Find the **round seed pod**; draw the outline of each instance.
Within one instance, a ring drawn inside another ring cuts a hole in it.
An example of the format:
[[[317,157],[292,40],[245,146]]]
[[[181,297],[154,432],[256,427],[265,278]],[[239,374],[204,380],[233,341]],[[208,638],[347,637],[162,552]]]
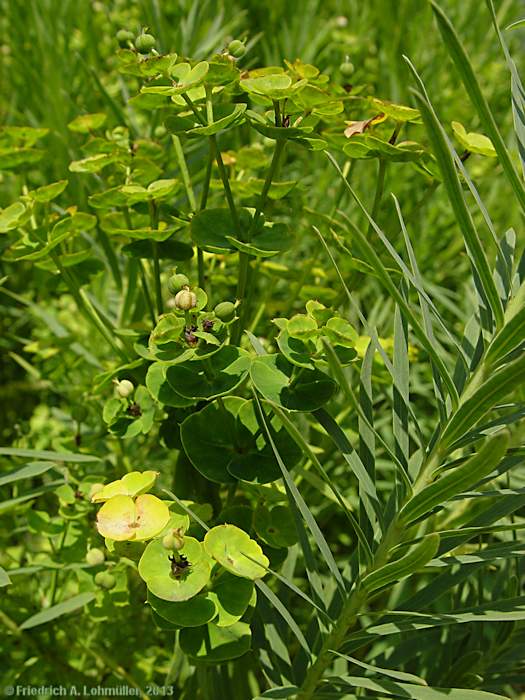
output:
[[[217,317],[218,318],[223,321],[226,322],[233,320],[235,313],[235,305],[231,302],[225,301],[220,303],[215,307],[214,312]]]
[[[194,308],[197,304],[197,298],[194,292],[193,292],[188,288],[184,288],[178,292],[175,297],[175,305],[178,309],[186,311]]]
[[[155,37],[150,34],[146,33],[142,33],[136,38],[135,43],[135,47],[140,54],[146,54],[150,52],[156,45],[156,41]]]
[[[110,591],[116,585],[116,581],[115,577],[111,574],[105,571],[101,571],[96,574],[94,578],[95,584]]]
[[[229,43],[228,48],[228,53],[235,58],[241,58],[246,52],[246,48],[243,42],[239,40],[235,39]]]
[[[176,551],[180,550],[184,547],[185,541],[183,532],[182,528],[178,528],[177,530],[174,530],[173,536],[174,542],[173,547]]]
[[[133,42],[134,38],[134,34],[126,29],[121,29],[116,33],[116,38],[121,48],[125,48],[129,46],[129,44]]]
[[[339,68],[340,72],[343,77],[350,77],[354,72],[355,68],[353,64],[349,61],[346,61],[341,64]]]
[[[100,549],[94,548],[88,550],[86,556],[86,563],[92,566],[97,566],[103,563],[105,559],[104,552]]]
[[[132,382],[128,380],[124,379],[116,383],[116,393],[122,398],[127,398],[133,394],[134,390],[134,386]]]
[[[168,533],[163,537],[162,541],[162,545],[165,549],[169,550],[173,550],[174,549],[175,539],[173,535],[174,534]]]
[[[186,275],[178,273],[171,276],[168,280],[167,286],[170,293],[175,295],[184,287],[189,285],[189,281]]]

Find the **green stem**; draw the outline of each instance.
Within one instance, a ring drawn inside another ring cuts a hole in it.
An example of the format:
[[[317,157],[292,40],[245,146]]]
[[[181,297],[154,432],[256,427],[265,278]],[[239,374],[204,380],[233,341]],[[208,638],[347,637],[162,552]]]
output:
[[[56,595],[58,579],[58,569],[53,569],[52,576],[51,585],[49,599],[50,600],[49,605],[50,607],[54,605],[56,599]],[[62,535],[59,542],[58,548],[55,554],[59,555],[64,545],[67,534],[68,526],[68,522],[66,521]]]
[[[240,223],[230,186],[229,180],[215,134],[210,137],[210,142],[217,165],[225,194],[232,218],[236,233],[240,236],[241,230]],[[196,118],[203,126],[208,125],[206,121],[198,111],[193,103],[186,93],[182,96],[194,114]]]
[[[122,292],[123,285],[118,260],[112,245],[106,233],[99,227],[97,227],[97,236],[101,246],[105,254],[114,279],[116,285],[118,290]]]
[[[199,208],[199,211],[203,211],[206,207],[210,186],[213,162],[213,156],[214,150],[213,145],[210,140],[209,149],[209,154]],[[204,259],[202,248],[197,248],[198,260],[198,273],[199,287],[205,290],[205,282]],[[211,92],[207,90],[207,118],[208,124],[213,123],[213,107],[211,99]]]
[[[136,298],[137,284],[138,268],[137,259],[130,257],[126,266],[126,289],[121,301],[118,319],[118,326],[121,327],[125,326],[127,322],[129,313],[133,307]]]
[[[233,342],[238,344],[247,323],[247,317],[249,309],[248,299],[246,298],[248,289],[253,280],[250,280],[250,264],[253,257],[244,253],[240,253],[239,260],[239,275],[236,296],[242,303],[239,320],[233,329],[232,338]],[[257,228],[262,213],[267,201],[270,188],[279,166],[280,159],[286,143],[285,139],[277,139],[272,159],[265,180],[252,222],[246,236],[247,241],[251,240]]]
[[[153,326],[153,328],[156,324],[156,317],[147,281],[147,277],[144,269],[144,265],[142,259],[138,258],[139,268],[144,295]],[[129,208],[127,206],[123,208],[123,213],[126,224],[129,230],[133,229]]]
[[[153,327],[156,325],[156,319],[155,312],[148,285],[147,281],[147,277],[145,271],[143,261],[139,258],[139,269],[144,295],[152,323]]]
[[[379,163],[375,194],[371,212],[371,219],[376,221],[384,191],[385,178],[387,167],[387,161],[380,157]],[[392,135],[389,140],[390,145],[394,145],[402,127],[402,123],[397,123]],[[367,235],[370,236],[373,232],[373,227],[371,223],[369,223]]]
[[[337,621],[325,639],[315,661],[308,670],[300,690],[295,700],[310,700],[315,697],[317,687],[325,671],[333,661],[332,649],[336,651],[342,646],[348,633],[354,626],[358,618],[358,614],[366,605],[368,598],[366,592],[361,589],[358,584],[354,591],[347,599]],[[383,566],[388,560],[388,555],[391,549],[402,540],[404,532],[394,520],[387,531],[376,552],[373,563],[366,571],[365,575]]]
[[[280,104],[278,100],[274,100],[273,102],[274,106],[275,122],[275,126],[280,127],[282,123],[281,117],[281,113]]]
[[[157,241],[153,241],[154,266],[155,288],[157,308],[157,313],[160,317],[163,313],[162,290],[161,284],[160,269],[159,254],[158,249],[158,245]]]
[[[197,209],[196,201],[187,164],[180,139],[177,135],[173,135],[172,140],[178,165],[181,172],[182,179],[188,201],[193,212]]]
[[[376,187],[374,199],[371,212],[371,217],[375,222],[378,213],[384,190],[385,177],[387,166],[387,161],[380,157],[376,183]],[[373,232],[373,227],[371,223],[369,223],[367,234],[368,238]]]
[[[216,161],[222,183],[234,226],[235,231],[238,236],[241,236],[241,229],[240,222],[230,186],[229,180],[218,145],[215,134],[210,139],[213,146]]]
[[[155,239],[152,243],[153,249],[154,273],[155,290],[157,311],[158,316],[162,315],[163,311],[162,291],[161,282],[160,264],[158,247],[158,243]],[[150,200],[149,204],[150,220],[151,226],[155,231],[158,227],[159,213],[158,208],[154,202]]]
[[[125,353],[116,343],[112,335],[112,331],[108,329],[97,313],[95,309],[83,293],[76,279],[72,273],[63,266],[59,254],[52,250],[50,254],[54,262],[76,303],[79,311],[86,319],[104,338],[110,345],[115,352],[126,362],[129,360]]]

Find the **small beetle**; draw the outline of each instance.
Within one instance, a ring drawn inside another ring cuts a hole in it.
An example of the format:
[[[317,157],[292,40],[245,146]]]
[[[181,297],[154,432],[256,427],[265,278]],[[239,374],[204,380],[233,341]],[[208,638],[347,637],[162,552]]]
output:
[[[171,563],[171,573],[175,579],[180,580],[187,571],[191,564],[184,555],[181,554],[178,559],[175,555],[169,555],[168,559]]]
[[[130,404],[126,410],[127,413],[133,417],[140,417],[142,414],[140,406],[136,403],[135,402],[131,404]]]

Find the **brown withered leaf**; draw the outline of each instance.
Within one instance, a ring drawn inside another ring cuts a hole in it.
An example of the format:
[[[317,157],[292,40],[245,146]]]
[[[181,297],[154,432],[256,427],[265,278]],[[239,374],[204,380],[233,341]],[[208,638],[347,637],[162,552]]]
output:
[[[381,122],[385,120],[386,116],[383,112],[371,118],[364,120],[348,122],[344,122],[348,125],[343,134],[348,138],[349,138],[357,134],[363,134],[369,127],[373,125]]]

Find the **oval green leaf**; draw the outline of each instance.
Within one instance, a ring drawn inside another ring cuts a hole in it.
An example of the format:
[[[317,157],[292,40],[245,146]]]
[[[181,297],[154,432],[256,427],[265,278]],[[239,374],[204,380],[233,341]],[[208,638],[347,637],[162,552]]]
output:
[[[210,529],[205,536],[204,545],[207,553],[234,575],[253,580],[261,578],[266,574],[266,569],[269,565],[269,561],[256,541],[250,538],[248,534],[234,525],[223,524]]]
[[[251,631],[248,624],[242,622],[238,622],[228,627],[220,627],[210,622],[206,627],[192,628],[186,628],[181,631],[179,640],[182,651],[192,658],[207,663],[216,664],[240,657],[250,650],[251,640]]]
[[[335,382],[327,375],[317,369],[313,370],[296,367],[280,355],[275,354],[258,357],[252,363],[250,372],[252,381],[259,392],[267,399],[286,409],[296,411],[312,411],[318,409],[330,399],[336,390]]]
[[[185,556],[190,565],[185,573],[178,579],[174,577],[171,571],[170,552],[164,548],[160,539],[155,540],[149,543],[139,562],[139,574],[146,583],[149,591],[162,600],[177,602],[188,600],[199,593],[209,581],[211,570],[210,560],[200,542],[194,538],[186,536],[184,540],[184,547],[177,553]]]
[[[218,611],[214,600],[207,594],[199,594],[188,600],[179,602],[174,602],[161,599],[156,596],[150,591],[148,591],[147,601],[154,611],[164,619],[180,627],[197,627],[208,623],[216,616]]]

